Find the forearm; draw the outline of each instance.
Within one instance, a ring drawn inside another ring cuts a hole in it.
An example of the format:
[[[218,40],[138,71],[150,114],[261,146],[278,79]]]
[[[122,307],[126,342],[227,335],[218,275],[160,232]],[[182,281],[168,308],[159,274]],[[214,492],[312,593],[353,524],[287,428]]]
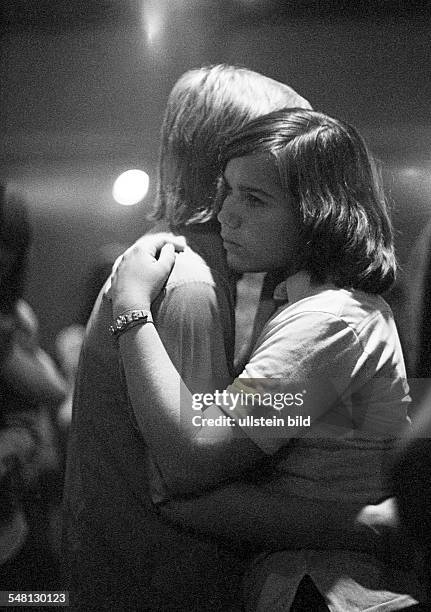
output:
[[[375,552],[380,538],[374,533],[356,522],[356,517],[360,509],[357,504],[340,503],[331,501],[317,501],[304,498],[271,494],[257,485],[235,482],[199,497],[170,502],[162,505],[160,510],[163,517],[181,527],[234,547],[244,545],[261,550],[273,551],[290,548],[336,549],[342,548]]]
[[[171,493],[181,494],[200,490],[219,483],[251,465],[262,455],[259,449],[250,441],[235,437],[233,427],[201,427],[202,420],[195,418],[203,415],[202,411],[193,408],[192,394],[183,381],[168,355],[154,325],[147,324],[130,330],[119,339],[129,394],[138,425],[159,466]],[[205,418],[216,418],[225,414],[214,404],[205,414]]]

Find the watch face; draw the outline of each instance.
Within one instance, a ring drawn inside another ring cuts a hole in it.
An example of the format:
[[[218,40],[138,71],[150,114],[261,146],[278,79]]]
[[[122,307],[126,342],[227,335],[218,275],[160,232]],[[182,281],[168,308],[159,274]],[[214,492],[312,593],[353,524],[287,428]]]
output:
[[[117,317],[116,321],[116,325],[117,329],[121,329],[125,326],[127,322],[127,318],[123,315],[121,315]]]

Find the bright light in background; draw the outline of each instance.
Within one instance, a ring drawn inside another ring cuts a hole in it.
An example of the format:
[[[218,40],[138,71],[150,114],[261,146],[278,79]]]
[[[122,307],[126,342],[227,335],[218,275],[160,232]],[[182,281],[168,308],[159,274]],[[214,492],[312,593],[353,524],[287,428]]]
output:
[[[183,29],[187,30],[190,26],[190,14],[195,11],[214,0],[140,0],[140,18],[146,46],[149,49],[155,54],[160,54],[165,51],[164,47],[170,42],[166,40],[166,35],[169,24],[175,23],[174,29],[176,33],[176,38]],[[258,2],[262,0],[253,0]]]
[[[141,201],[147,194],[149,186],[149,177],[147,173],[141,170],[133,169],[124,172],[114,182],[112,193],[115,200],[120,204],[126,206],[134,205]]]
[[[147,41],[151,44],[160,38],[161,33],[164,23],[164,13],[166,8],[160,0],[155,1],[153,0],[149,0],[142,5],[142,22]]]
[[[161,16],[155,13],[154,13],[147,16],[146,21],[146,30],[148,40],[151,44],[158,35],[161,29],[162,21]]]

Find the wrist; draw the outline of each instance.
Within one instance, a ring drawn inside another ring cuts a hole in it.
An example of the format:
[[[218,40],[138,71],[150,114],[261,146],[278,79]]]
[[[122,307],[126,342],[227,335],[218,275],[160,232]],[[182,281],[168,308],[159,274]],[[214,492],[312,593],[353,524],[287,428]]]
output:
[[[112,313],[115,321],[119,316],[129,314],[134,311],[138,310],[142,310],[150,312],[151,310],[151,303],[144,301],[140,301],[139,303],[125,302],[121,303],[113,304],[112,309]]]
[[[112,324],[109,328],[110,333],[117,339],[123,334],[134,327],[148,323],[153,323],[151,312],[149,309],[141,309],[132,309],[122,313],[114,319],[113,326]]]

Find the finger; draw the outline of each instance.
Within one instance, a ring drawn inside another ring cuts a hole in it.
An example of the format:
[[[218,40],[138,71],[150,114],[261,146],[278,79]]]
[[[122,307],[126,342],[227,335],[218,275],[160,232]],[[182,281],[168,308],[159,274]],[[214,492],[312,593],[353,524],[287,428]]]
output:
[[[175,258],[176,258],[174,245],[171,243],[166,243],[161,249],[158,261],[159,265],[168,273],[170,272],[175,262]]]
[[[173,245],[176,252],[182,252],[185,248],[187,245],[186,238],[183,236],[175,235],[171,233],[164,233],[160,236],[165,239],[165,243],[168,243]]]
[[[173,243],[176,252],[183,252],[187,245],[186,238],[183,236],[175,236],[172,240],[172,245]]]
[[[175,250],[179,251],[183,251],[186,245],[185,237],[181,236],[175,236],[174,234],[165,232],[165,233],[148,234],[140,238],[135,244],[140,249],[155,257],[156,255],[165,244],[169,243],[174,245]]]

